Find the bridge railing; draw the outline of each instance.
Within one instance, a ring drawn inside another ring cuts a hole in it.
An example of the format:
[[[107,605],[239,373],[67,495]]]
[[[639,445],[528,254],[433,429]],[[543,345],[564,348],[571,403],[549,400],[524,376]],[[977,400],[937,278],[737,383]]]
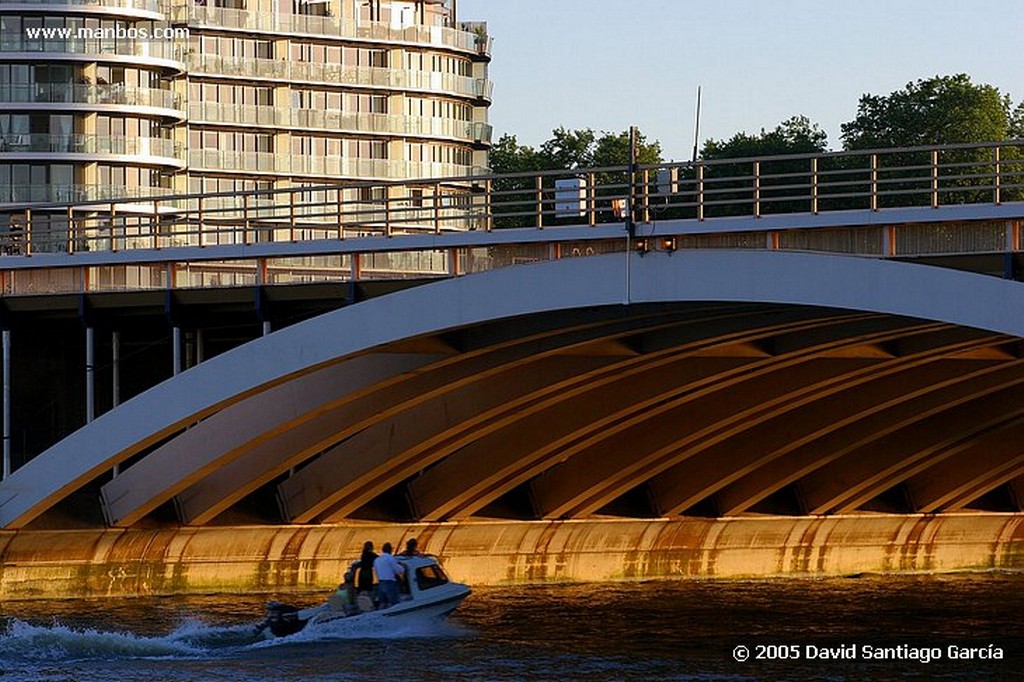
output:
[[[544,172],[372,182],[364,181],[249,192],[171,195],[90,201],[0,205],[0,254],[21,255],[250,244],[460,231],[623,222],[628,216],[638,223],[669,219],[709,220],[714,218],[865,209],[882,212],[885,208],[1013,201],[1024,198],[1024,139],[1006,142],[716,160],[641,166],[631,174],[626,167],[557,170]]]
[[[903,148],[889,150],[663,164],[630,169],[617,167],[381,182],[365,181],[235,193],[0,205],[0,271],[6,255],[67,254],[67,266],[76,264],[75,254],[145,251],[152,260],[152,251],[177,247],[203,247],[341,242],[353,238],[384,238],[378,246],[347,257],[348,265],[331,265],[349,276],[405,276],[459,272],[458,254],[386,255],[402,251],[429,250],[420,245],[395,247],[386,238],[520,227],[594,226],[631,220],[639,224],[671,219],[706,221],[724,217],[760,217],[783,214],[815,214],[856,209],[880,212],[893,207],[938,207],[953,204],[996,204],[1024,199],[1024,141]],[[862,230],[855,236],[785,235],[775,247],[811,249],[823,239],[835,242],[830,248],[852,253],[878,253],[878,238]],[[764,237],[748,230],[740,235],[695,235],[680,241],[684,246],[765,247]],[[184,278],[198,286],[223,280],[226,268],[192,263],[179,271],[202,273]],[[138,277],[157,286],[174,279],[161,266],[138,265],[150,274]],[[294,258],[270,259],[270,280],[275,260],[283,260],[283,271],[321,271],[319,265],[296,266]],[[468,251],[459,264],[475,259]],[[331,252],[352,251],[340,245]],[[17,267],[29,270],[23,257]],[[231,268],[239,271],[239,255]],[[104,281],[100,270],[93,279]]]

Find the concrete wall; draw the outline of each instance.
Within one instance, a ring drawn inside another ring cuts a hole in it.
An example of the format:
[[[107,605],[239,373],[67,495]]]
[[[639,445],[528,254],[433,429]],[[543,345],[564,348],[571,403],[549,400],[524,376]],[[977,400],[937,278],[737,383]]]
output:
[[[638,520],[604,520],[571,522],[486,522],[445,524],[249,527],[148,530],[30,531],[0,532],[0,599],[15,599],[251,592],[283,593],[334,588],[348,563],[357,558],[363,541],[402,543],[415,535],[424,550],[439,555],[453,578],[476,586],[561,581],[602,581],[659,579],[830,576],[872,572],[947,572],[977,570],[1024,570],[1024,514],[969,514],[942,516],[864,516],[805,518]]]

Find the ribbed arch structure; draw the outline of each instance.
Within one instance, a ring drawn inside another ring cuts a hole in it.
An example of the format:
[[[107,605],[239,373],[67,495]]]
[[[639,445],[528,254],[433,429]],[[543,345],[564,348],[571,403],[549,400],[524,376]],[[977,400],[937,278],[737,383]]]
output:
[[[123,471],[102,486],[102,505],[111,526],[133,526],[170,501],[184,524],[206,525],[256,491],[273,491],[285,522],[311,523],[387,517],[439,521],[476,517],[561,518],[767,513],[831,514],[870,510],[936,513],[998,502],[1018,509],[1024,498],[1024,389],[1024,285],[992,277],[881,260],[778,252],[698,251],[590,257],[523,266],[431,284],[368,301],[289,327],[198,365],[108,413],[24,465],[0,484],[0,525],[21,528],[119,463]]]

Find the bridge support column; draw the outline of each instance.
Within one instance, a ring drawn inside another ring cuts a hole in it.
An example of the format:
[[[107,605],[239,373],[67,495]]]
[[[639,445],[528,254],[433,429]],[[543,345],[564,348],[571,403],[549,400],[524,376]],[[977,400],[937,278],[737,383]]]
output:
[[[95,329],[92,327],[87,327],[85,331],[86,337],[86,423],[91,423],[95,418]]]
[[[111,335],[112,369],[112,409],[117,407],[120,403],[120,332],[114,330]],[[116,478],[120,473],[120,466],[115,464],[111,472],[112,477]]]
[[[180,327],[176,326],[173,329],[172,339],[173,349],[173,375],[179,375],[182,371],[182,331]]]
[[[2,333],[3,394],[3,479],[7,478],[11,472],[11,381],[10,377],[11,371],[11,333],[9,329],[4,329]]]

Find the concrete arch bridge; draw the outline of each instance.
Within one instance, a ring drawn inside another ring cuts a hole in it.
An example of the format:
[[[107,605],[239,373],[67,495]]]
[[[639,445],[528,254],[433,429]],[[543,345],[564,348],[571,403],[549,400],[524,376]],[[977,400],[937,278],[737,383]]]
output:
[[[61,501],[119,466],[119,474],[100,487],[105,520],[113,527],[144,525],[153,511],[172,508],[185,525],[215,524],[246,498],[264,500],[266,519],[292,524],[329,523],[366,519],[407,520],[640,518],[752,514],[817,515],[871,511],[926,513],[975,509],[1019,510],[1024,479],[1024,348],[1024,288],[1017,282],[947,269],[865,258],[759,251],[623,252],[523,266],[413,288],[335,311],[265,336],[182,373],[103,415],[13,472],[0,486],[0,523],[7,529],[30,527]]]

